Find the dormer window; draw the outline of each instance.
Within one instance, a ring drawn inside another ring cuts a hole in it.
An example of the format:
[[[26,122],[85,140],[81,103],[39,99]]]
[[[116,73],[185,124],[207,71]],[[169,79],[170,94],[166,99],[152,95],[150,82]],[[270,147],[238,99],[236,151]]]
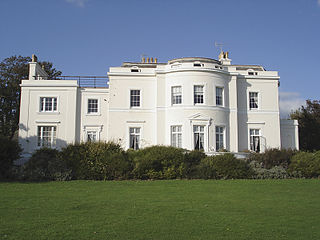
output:
[[[135,66],[131,68],[131,72],[141,72],[141,68],[140,70],[137,66]]]
[[[205,65],[200,63],[201,62],[196,62],[192,65],[195,67],[203,67]]]

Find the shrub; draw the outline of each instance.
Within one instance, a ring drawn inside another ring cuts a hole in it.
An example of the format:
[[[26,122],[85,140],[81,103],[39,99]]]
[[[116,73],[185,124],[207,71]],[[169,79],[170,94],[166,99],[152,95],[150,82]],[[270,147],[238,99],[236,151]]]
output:
[[[130,171],[132,170],[132,166],[126,153],[119,144],[111,142],[85,142],[87,143],[73,144],[69,145],[61,150],[60,158],[65,162],[67,167],[71,169],[73,179],[80,179],[103,180],[124,179],[128,179],[130,176]]]
[[[134,152],[132,151],[129,152],[134,163],[134,168],[133,173],[135,178],[140,179],[169,179],[182,178],[184,170],[183,157],[184,157],[182,149],[166,146],[154,146],[143,149]]]
[[[206,154],[202,151],[194,150],[193,151],[187,152],[184,155],[184,160],[183,158],[184,166],[184,174],[183,172],[184,177],[190,179],[199,177],[198,176],[198,167],[202,159],[206,158]]]
[[[23,167],[23,178],[27,180],[34,181],[39,181],[58,180],[62,181],[63,180],[70,180],[71,176],[71,171],[67,168],[65,164],[59,157],[59,151],[55,149],[46,148],[42,148],[33,153],[33,154],[27,163]]]
[[[18,159],[22,150],[19,145],[18,142],[11,140],[6,137],[2,136],[0,136],[0,179],[8,179],[12,177],[12,169],[14,165],[14,161]]]
[[[287,169],[290,163],[290,160],[292,157],[296,152],[296,151],[290,149],[290,150],[283,149],[281,150],[273,148],[274,149],[268,149],[263,153],[251,153],[249,156],[249,161],[256,161],[260,163],[261,163],[263,168],[270,169],[276,166],[280,166],[284,168],[285,169]]]
[[[300,176],[308,178],[319,177],[320,175],[320,151],[318,151],[314,153],[306,152],[300,152],[293,156],[291,160],[291,162],[288,169],[288,172],[294,176]]]
[[[200,162],[199,169],[199,175],[201,178],[208,179],[238,179],[251,178],[253,173],[252,170],[246,161],[237,158],[232,154],[227,153],[227,154],[213,156],[207,157]]]
[[[289,175],[286,170],[286,169],[281,166],[276,166],[270,169],[263,168],[261,163],[260,163],[256,161],[253,161],[249,163],[253,171],[253,178],[258,179],[284,179],[289,177]]]

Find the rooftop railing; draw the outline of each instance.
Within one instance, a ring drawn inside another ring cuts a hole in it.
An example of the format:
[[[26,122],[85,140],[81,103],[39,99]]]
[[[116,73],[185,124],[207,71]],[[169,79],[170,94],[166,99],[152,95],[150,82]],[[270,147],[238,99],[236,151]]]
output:
[[[108,77],[104,76],[56,76],[58,77],[50,78],[49,80],[77,80],[79,87],[85,87],[100,88],[104,88],[108,87]],[[48,80],[48,76],[34,76],[34,79],[37,80]]]

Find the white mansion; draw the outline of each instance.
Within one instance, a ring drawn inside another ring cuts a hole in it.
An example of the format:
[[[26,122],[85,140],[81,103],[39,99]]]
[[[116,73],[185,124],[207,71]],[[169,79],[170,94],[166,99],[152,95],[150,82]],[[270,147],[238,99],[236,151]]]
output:
[[[265,70],[262,66],[252,65],[232,65],[227,52],[221,52],[218,60],[207,58],[193,57],[174,59],[164,63],[158,63],[156,59],[143,58],[141,62],[125,62],[119,67],[111,67],[108,73],[109,82],[103,87],[90,87],[81,85],[78,78],[71,80],[51,80],[38,63],[35,56],[30,64],[29,79],[22,80],[19,139],[26,156],[38,148],[45,146],[60,148],[69,143],[85,141],[117,141],[126,149],[131,148],[136,149],[154,145],[168,145],[188,149],[203,149],[206,153],[213,154],[224,149],[236,153],[250,151],[263,151],[267,148],[287,148],[298,149],[298,122],[291,120],[280,120],[278,91],[279,81],[278,72]]]

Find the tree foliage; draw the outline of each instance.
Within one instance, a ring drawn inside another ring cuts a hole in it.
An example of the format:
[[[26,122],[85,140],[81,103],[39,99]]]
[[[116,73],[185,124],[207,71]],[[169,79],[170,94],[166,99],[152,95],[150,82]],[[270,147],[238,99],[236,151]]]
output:
[[[299,142],[301,150],[311,151],[316,150],[320,150],[320,100],[306,100],[306,106],[303,106],[291,114],[291,119],[297,119],[299,123]]]
[[[12,139],[18,127],[19,120],[20,98],[20,87],[19,85],[22,79],[28,79],[28,75],[29,71],[28,64],[31,60],[31,57],[13,56],[3,60],[0,64],[0,135],[6,136]],[[55,78],[62,73],[53,68],[53,64],[49,62],[43,61],[38,63],[42,66],[43,65],[45,70],[48,74],[50,78]]]

